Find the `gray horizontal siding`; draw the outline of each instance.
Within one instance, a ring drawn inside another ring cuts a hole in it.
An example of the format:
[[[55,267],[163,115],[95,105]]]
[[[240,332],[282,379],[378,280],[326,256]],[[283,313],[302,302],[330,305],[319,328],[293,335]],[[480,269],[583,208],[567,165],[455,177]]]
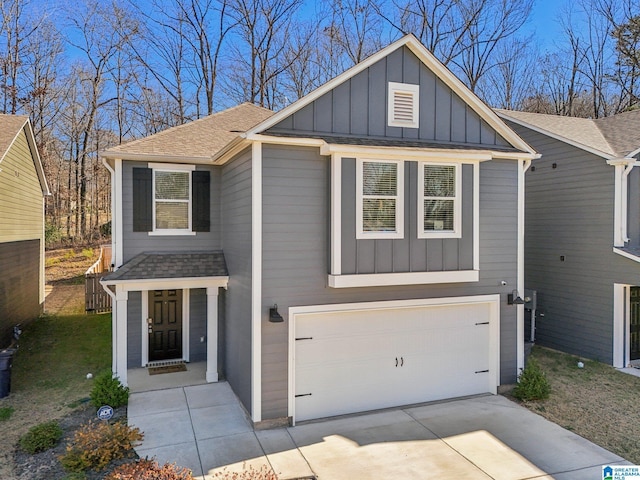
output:
[[[247,409],[251,412],[251,353],[252,349],[251,338],[251,325],[252,225],[251,199],[252,193],[251,177],[252,169],[250,152],[246,152],[223,166],[222,173],[222,189],[221,193],[222,215],[222,239],[226,262],[230,276],[227,290],[224,297],[225,316],[220,329],[224,335],[224,374],[236,393]]]
[[[502,293],[501,318],[501,383],[515,382],[516,368],[516,307],[506,305],[506,294],[512,290],[517,278],[516,249],[517,229],[517,163],[509,161],[495,161],[482,163],[480,170],[480,282],[467,284],[433,285],[343,289],[332,289],[327,286],[329,221],[329,159],[319,155],[316,149],[288,147],[278,148],[264,145],[263,158],[263,297],[262,301],[263,323],[262,363],[263,373],[262,383],[263,419],[287,416],[288,331],[288,307],[293,306],[490,294]],[[279,312],[285,317],[285,324],[271,324],[267,320],[268,307],[278,303]],[[507,287],[500,287],[501,279],[509,283]],[[296,188],[282,188],[283,183],[288,183]],[[500,241],[500,248],[493,247],[494,240]]]
[[[210,232],[198,232],[194,235],[151,236],[146,232],[133,232],[133,193],[132,172],[134,167],[146,168],[147,163],[139,162],[123,161],[122,193],[123,247],[123,262],[144,251],[174,251],[197,250],[213,250],[222,248],[220,190],[220,183],[221,171],[219,167],[197,166],[197,170],[209,170],[211,174],[211,194],[210,199],[211,225]]]
[[[338,86],[273,127],[268,131],[299,134],[313,132],[326,134],[363,136],[459,143],[493,146],[508,146],[507,142],[494,130],[470,107],[417,58],[407,47],[402,47]],[[387,122],[387,96],[388,82],[420,84],[419,117],[419,128],[388,127]]]
[[[635,285],[640,284],[640,264],[613,253],[614,183],[614,167],[607,165],[604,159],[536,132],[514,124],[514,129],[543,156],[532,164],[536,167],[526,173],[526,202],[525,281],[527,288],[538,290],[538,304],[545,317],[538,318],[536,334],[538,343],[564,351],[609,363],[613,361],[613,283],[625,283]],[[634,180],[632,176],[630,194],[634,196]]]
[[[417,207],[418,203],[418,162],[405,162],[404,189],[404,239],[356,239],[356,159],[342,159],[342,216],[341,220],[342,240],[342,274],[390,273],[471,270],[473,265],[473,165],[463,165],[462,192],[462,239],[419,239]]]

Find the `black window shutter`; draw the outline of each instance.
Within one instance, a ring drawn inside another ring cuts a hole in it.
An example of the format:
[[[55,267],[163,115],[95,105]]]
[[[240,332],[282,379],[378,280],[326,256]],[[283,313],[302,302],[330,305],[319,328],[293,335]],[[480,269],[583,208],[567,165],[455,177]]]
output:
[[[210,232],[210,171],[194,170],[192,176],[192,230],[196,232]]]
[[[152,169],[146,168],[133,168],[133,232],[147,232],[152,231],[153,227],[152,217],[153,213],[152,202],[153,202],[152,185]]]

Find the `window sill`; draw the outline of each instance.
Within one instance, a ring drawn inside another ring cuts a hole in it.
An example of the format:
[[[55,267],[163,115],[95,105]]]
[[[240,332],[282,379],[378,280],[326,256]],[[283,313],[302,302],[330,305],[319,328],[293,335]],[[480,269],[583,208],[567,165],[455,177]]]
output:
[[[412,272],[402,273],[368,274],[328,275],[328,285],[332,288],[347,288],[362,287],[385,286],[408,285],[433,284],[452,283],[479,282],[479,270],[465,270],[463,271]]]
[[[150,236],[195,236],[196,232],[191,231],[173,230],[168,230],[164,231],[156,231],[148,232],[149,237]]]

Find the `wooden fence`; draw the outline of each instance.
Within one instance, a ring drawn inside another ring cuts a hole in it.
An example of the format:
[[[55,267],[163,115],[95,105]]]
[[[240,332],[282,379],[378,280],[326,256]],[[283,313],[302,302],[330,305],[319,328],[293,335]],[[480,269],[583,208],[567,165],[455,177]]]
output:
[[[112,302],[111,297],[102,287],[99,282],[101,278],[111,271],[111,246],[101,246],[99,259],[89,268],[85,274],[85,308],[87,312],[100,313],[112,311]]]

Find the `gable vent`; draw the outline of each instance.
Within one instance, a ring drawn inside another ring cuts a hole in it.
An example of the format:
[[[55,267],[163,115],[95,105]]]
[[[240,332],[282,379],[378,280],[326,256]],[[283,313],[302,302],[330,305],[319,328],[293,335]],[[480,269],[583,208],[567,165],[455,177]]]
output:
[[[418,116],[419,85],[394,83],[395,82],[389,82],[389,115],[388,122],[389,126],[394,126],[408,128],[418,128],[419,125]]]

